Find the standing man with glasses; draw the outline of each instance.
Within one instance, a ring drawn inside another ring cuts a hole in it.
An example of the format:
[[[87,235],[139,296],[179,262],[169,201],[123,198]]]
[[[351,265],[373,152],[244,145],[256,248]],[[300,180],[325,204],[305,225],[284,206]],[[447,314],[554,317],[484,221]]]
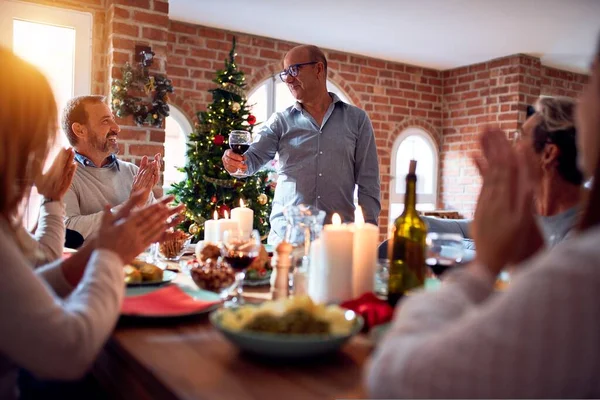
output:
[[[245,172],[249,177],[279,154],[279,175],[270,219],[271,231],[268,240],[269,244],[276,244],[284,239],[286,224],[283,214],[285,206],[301,204],[313,205],[327,213],[326,221],[330,221],[333,213],[339,213],[345,223],[354,221],[354,189],[358,185],[358,202],[362,209],[367,222],[377,224],[380,211],[380,185],[378,159],[372,125],[365,111],[343,102],[335,94],[327,92],[327,61],[323,52],[315,46],[303,45],[292,48],[284,57],[283,70],[279,75],[286,84],[297,102],[282,112],[274,113],[256,135],[254,142],[244,155],[237,155],[230,150],[226,151],[222,159],[226,170],[232,174],[239,169]]]

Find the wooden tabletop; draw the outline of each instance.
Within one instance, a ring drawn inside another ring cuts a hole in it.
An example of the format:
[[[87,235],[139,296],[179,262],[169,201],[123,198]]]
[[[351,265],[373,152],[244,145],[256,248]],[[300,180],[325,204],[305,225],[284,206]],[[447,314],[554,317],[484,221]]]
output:
[[[192,318],[154,322],[140,320],[132,321],[121,321],[97,361],[93,373],[112,398],[133,399],[282,399],[288,400],[306,399],[364,398],[361,388],[362,367],[372,348],[372,344],[365,336],[359,335],[347,343],[340,352],[317,359],[301,361],[271,360],[242,353],[211,326],[206,315]],[[245,288],[249,299],[259,300],[267,297],[268,288]]]

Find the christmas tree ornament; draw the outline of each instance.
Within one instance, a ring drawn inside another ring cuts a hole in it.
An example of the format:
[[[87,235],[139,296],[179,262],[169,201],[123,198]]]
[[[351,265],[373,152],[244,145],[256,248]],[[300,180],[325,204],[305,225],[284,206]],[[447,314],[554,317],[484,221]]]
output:
[[[245,99],[245,92],[243,88],[235,84],[227,82],[226,82],[222,84],[222,88],[226,91],[228,92],[236,95],[243,99]]]
[[[223,135],[216,135],[213,140],[213,143],[218,146],[220,146],[224,144],[225,139]]]
[[[216,203],[217,199],[217,197],[213,195],[211,198],[211,203]]]
[[[236,102],[234,102],[231,106],[232,111],[237,112],[239,112],[241,108],[241,107],[240,103]]]
[[[188,231],[189,233],[195,236],[200,232],[200,227],[195,223],[193,223],[189,226]]]
[[[247,118],[247,122],[251,125],[254,125],[256,122],[256,117],[254,115],[250,114],[249,114]]]
[[[260,205],[265,205],[267,203],[268,199],[267,195],[263,193],[261,193],[258,197],[258,199],[257,200]]]
[[[228,205],[224,204],[220,204],[222,205],[217,206],[217,212],[220,217],[223,218],[225,217],[225,212],[227,212],[227,213],[230,218],[231,214],[231,209]]]

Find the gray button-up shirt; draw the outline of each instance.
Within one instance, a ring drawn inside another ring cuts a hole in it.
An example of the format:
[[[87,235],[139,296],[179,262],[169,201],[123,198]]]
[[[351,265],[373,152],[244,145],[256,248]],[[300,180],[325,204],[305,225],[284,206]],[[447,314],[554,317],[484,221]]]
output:
[[[358,185],[358,203],[362,207],[366,221],[377,224],[380,208],[380,184],[378,160],[372,125],[365,111],[343,102],[334,94],[329,93],[333,100],[325,115],[321,126],[297,103],[282,112],[274,113],[255,136],[253,144],[245,154],[249,174],[253,174],[279,153],[279,175],[270,217],[271,227],[268,243],[275,244],[284,239],[286,224],[283,215],[283,210],[286,206],[301,204],[313,205],[327,213],[326,221],[330,221],[332,214],[338,212],[345,223],[354,221],[354,188]]]

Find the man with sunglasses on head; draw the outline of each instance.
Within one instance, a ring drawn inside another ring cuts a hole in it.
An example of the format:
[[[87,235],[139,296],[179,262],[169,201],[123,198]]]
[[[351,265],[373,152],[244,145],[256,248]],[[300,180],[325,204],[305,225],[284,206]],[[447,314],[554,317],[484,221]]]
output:
[[[579,217],[583,180],[583,176],[577,165],[576,131],[574,117],[576,103],[573,99],[566,97],[541,97],[537,102],[535,107],[529,106],[527,110],[527,118],[516,138],[516,145],[522,149],[533,148],[535,166],[538,185],[536,189],[535,202],[538,219],[547,246],[552,247],[568,237],[573,233]]]
[[[343,102],[335,94],[327,92],[327,61],[323,52],[315,46],[303,45],[292,48],[283,59],[283,71],[278,75],[286,84],[297,102],[282,112],[274,113],[255,136],[255,141],[243,156],[227,150],[222,158],[225,169],[232,174],[239,169],[250,176],[279,154],[279,174],[270,218],[271,230],[268,241],[272,245],[283,240],[286,227],[283,211],[286,206],[301,204],[313,205],[327,213],[326,222],[330,221],[333,213],[339,213],[345,223],[354,221],[354,189],[358,185],[358,201],[367,222],[377,224],[380,211],[380,190],[379,167],[372,125],[365,111]]]

